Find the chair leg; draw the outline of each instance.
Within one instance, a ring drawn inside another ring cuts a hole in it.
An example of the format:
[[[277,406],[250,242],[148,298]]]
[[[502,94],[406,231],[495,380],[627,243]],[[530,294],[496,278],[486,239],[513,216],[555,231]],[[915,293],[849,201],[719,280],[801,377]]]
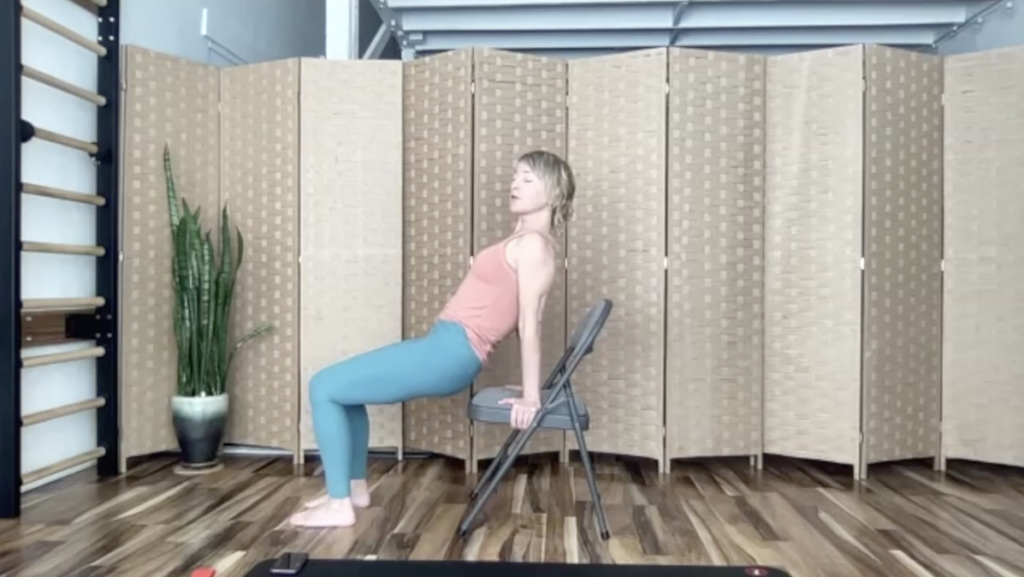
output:
[[[491,463],[480,478],[470,494],[470,500],[474,500],[479,496],[480,492],[497,471],[509,449],[522,431],[523,430],[515,429],[507,438],[493,459]]]
[[[610,534],[600,494],[597,485],[595,471],[586,444],[583,432],[580,426],[574,400],[570,400],[569,407],[571,419],[575,433],[582,463],[594,506],[602,540],[609,540]]]
[[[461,537],[466,536],[473,521],[496,488],[501,479],[505,476],[526,443],[535,431],[537,427],[537,418],[532,425],[517,437],[511,448],[500,462],[496,471],[486,484],[479,496],[473,501],[461,520],[457,534]],[[492,465],[498,462],[497,458]]]

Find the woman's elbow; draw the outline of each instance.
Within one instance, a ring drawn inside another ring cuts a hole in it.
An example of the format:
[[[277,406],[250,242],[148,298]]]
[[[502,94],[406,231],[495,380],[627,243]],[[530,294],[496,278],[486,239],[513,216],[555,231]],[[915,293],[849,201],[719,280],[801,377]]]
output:
[[[520,321],[518,329],[520,338],[522,340],[538,339],[540,335],[540,331],[539,322],[531,319],[525,319]]]

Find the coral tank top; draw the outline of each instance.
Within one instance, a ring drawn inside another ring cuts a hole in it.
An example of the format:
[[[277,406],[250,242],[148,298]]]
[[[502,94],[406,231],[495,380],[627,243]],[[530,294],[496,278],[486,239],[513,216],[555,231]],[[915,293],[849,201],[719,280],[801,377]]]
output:
[[[481,361],[485,361],[497,345],[516,329],[519,316],[519,292],[516,272],[509,263],[505,255],[507,244],[524,233],[518,233],[489,246],[477,255],[469,272],[439,315],[439,319],[458,323],[466,329],[471,345]]]

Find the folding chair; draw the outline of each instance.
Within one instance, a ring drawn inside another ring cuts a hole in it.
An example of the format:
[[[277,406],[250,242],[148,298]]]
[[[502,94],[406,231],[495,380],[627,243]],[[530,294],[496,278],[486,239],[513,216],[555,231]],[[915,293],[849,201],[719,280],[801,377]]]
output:
[[[539,429],[573,430],[577,440],[580,456],[591,494],[602,539],[607,540],[610,536],[590,456],[585,443],[584,432],[589,429],[590,417],[586,405],[573,393],[570,378],[582,360],[593,351],[593,346],[613,307],[611,300],[603,299],[592,308],[577,327],[566,350],[541,389],[541,406],[529,427],[524,430],[514,429],[472,491],[470,497],[472,502],[461,522],[458,531],[460,537],[466,535],[473,521],[535,431]],[[503,399],[519,394],[508,387],[488,387],[474,394],[469,404],[468,415],[472,421],[500,424],[510,424],[511,407],[499,403]]]

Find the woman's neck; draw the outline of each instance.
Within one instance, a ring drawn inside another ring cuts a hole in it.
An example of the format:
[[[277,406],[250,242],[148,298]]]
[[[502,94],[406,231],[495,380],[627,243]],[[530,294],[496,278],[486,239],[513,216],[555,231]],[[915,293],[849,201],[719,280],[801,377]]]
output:
[[[519,234],[527,232],[540,232],[546,235],[550,236],[551,232],[551,219],[549,211],[539,211],[534,213],[522,215],[518,218],[512,234]]]

